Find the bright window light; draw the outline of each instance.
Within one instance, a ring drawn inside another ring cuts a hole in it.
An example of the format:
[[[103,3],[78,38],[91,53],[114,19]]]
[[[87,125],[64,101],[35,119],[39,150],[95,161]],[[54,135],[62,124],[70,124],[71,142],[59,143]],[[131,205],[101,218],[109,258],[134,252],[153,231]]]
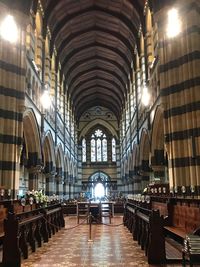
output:
[[[144,106],[148,106],[150,101],[150,95],[146,86],[143,87],[142,96],[142,100],[141,98],[142,102],[142,103]]]
[[[99,198],[104,197],[105,193],[105,189],[102,183],[98,183],[95,187],[95,198]]]
[[[44,92],[40,99],[42,105],[44,109],[49,109],[51,105],[51,101],[48,90],[44,90]]]
[[[169,10],[168,13],[168,19],[167,32],[167,36],[170,38],[172,38],[178,35],[181,31],[181,25],[177,10],[173,8],[174,9]]]
[[[0,33],[3,39],[12,43],[15,43],[17,41],[18,37],[18,31],[16,23],[13,16],[9,15],[8,14],[2,22],[0,26]]]

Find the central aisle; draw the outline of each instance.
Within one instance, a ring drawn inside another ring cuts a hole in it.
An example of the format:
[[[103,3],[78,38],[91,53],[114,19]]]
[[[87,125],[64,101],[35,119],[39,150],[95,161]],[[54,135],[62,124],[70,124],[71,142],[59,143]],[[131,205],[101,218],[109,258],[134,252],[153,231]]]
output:
[[[68,230],[66,229],[76,225],[76,217],[66,217],[66,226],[64,230],[61,230],[53,236],[47,244],[44,243],[42,247],[37,249],[36,252],[31,254],[28,259],[22,261],[22,267],[97,267],[108,267],[112,266],[117,267],[125,267],[132,266],[139,267],[160,266],[158,265],[149,265],[146,260],[144,253],[133,239],[132,236],[127,229],[122,225],[116,227],[113,225],[118,225],[122,223],[122,216],[119,216],[112,219],[112,226],[92,224],[92,236],[93,242],[88,242],[89,236],[89,225],[83,224],[75,228]],[[180,265],[168,265],[171,266],[182,266]]]

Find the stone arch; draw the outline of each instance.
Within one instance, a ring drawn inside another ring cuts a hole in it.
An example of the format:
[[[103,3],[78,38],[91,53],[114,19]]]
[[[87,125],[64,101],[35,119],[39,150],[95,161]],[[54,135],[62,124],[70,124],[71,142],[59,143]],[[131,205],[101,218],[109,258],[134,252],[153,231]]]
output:
[[[152,165],[164,163],[163,152],[164,154],[164,115],[163,108],[160,106],[159,105],[156,109],[154,118],[152,126],[151,141],[151,163]]]
[[[56,177],[55,181],[56,193],[58,195],[63,195],[63,186],[64,170],[64,155],[63,151],[62,146],[60,143],[56,148]]]
[[[23,123],[24,137],[26,148],[26,154],[28,161],[28,167],[39,165],[41,164],[42,159],[41,140],[39,128],[35,114],[33,110],[32,109],[28,109],[24,112],[23,119]]]
[[[125,169],[124,167],[125,171],[125,179],[127,180],[129,177],[129,162],[127,158],[125,161]]]
[[[150,149],[150,141],[149,134],[147,130],[148,129],[143,128],[142,130],[139,147],[139,172],[141,176],[141,188],[143,189],[148,186],[150,178],[150,169],[149,165]]]
[[[139,146],[136,144],[134,144],[133,147],[133,154],[132,158],[133,170],[133,193],[141,193],[141,178],[139,174]]]
[[[131,151],[129,154],[128,160],[129,170],[129,178],[132,179],[133,177],[133,160],[132,159],[133,155]]]
[[[118,139],[118,135],[116,131],[113,126],[104,120],[100,119],[96,119],[90,122],[84,127],[79,136],[79,140],[80,140],[86,135],[88,131],[96,125],[98,125],[98,124],[103,126],[108,129],[115,138]]]
[[[56,166],[56,159],[55,154],[54,143],[52,135],[50,131],[47,131],[44,137],[43,142],[43,155],[45,171],[47,173],[55,172]]]
[[[64,155],[63,151],[62,146],[63,145],[59,144],[56,149],[56,170],[57,176],[61,177],[59,178],[63,177],[64,167]]]
[[[163,109],[161,106],[157,106],[152,126],[151,141],[151,166],[154,172],[154,177],[157,178],[157,177],[162,179],[165,175],[165,156],[164,149],[165,151],[164,140],[164,114]]]
[[[135,144],[133,145],[132,160],[133,168],[135,176],[138,172],[139,166],[139,148],[137,144]]]
[[[70,159],[68,154],[65,155],[66,167],[67,179],[69,183],[70,168]]]
[[[150,147],[150,139],[149,134],[147,129],[143,128],[141,135],[139,147],[139,166],[141,170],[146,171],[144,170],[148,171],[149,169],[149,165]]]
[[[69,172],[70,174],[70,178],[71,182],[74,182],[73,178],[74,180],[74,176],[73,163],[71,159],[70,162],[70,172]]]

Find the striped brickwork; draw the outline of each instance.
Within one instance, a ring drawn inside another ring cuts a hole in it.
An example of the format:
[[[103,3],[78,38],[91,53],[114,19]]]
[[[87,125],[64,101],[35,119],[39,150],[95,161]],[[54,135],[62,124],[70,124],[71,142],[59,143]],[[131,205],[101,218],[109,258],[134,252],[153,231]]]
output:
[[[199,191],[200,183],[200,71],[200,48],[199,44],[200,36],[200,2],[196,0],[180,0],[173,3],[177,5],[181,22],[181,33],[176,37],[172,39],[167,39],[165,31],[165,22],[168,6],[158,11],[155,15],[155,19],[158,24],[159,37],[160,83],[162,102],[164,109],[164,129],[166,148],[168,153],[170,186],[179,188],[183,185],[188,187],[191,185],[196,186]]]
[[[51,196],[51,195],[55,193],[54,185],[55,181],[56,164],[55,163],[55,153],[53,140],[52,136],[50,132],[48,132],[45,137],[43,143],[43,147],[44,165],[44,169],[46,180],[46,194]]]
[[[13,190],[13,196],[16,196],[17,192],[16,191],[19,187],[19,161],[23,135],[23,113],[24,109],[25,75],[25,29],[21,27],[26,21],[26,17],[18,11],[15,11],[15,17],[19,26],[19,32],[17,44],[12,44],[3,40],[0,36],[0,175],[1,185],[6,188]],[[0,17],[3,19],[8,12],[8,8],[1,3],[0,4]]]
[[[141,187],[142,189],[146,187],[149,183],[149,174],[150,170],[149,163],[150,145],[150,141],[148,133],[146,129],[145,128],[142,132],[140,139],[139,150],[139,172],[141,176]]]

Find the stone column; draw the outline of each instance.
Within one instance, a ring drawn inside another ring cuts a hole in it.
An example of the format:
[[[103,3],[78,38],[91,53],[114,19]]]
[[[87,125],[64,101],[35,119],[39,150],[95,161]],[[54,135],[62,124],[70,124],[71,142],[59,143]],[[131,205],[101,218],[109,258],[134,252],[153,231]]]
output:
[[[19,164],[20,158],[21,146],[23,142],[23,115],[25,103],[24,101],[25,97],[25,79],[26,69],[25,62],[26,54],[25,43],[26,45],[25,34],[26,26],[28,22],[28,16],[24,15],[21,11],[13,10],[11,11],[18,26],[18,39],[16,43],[11,43],[0,38],[0,180],[1,186],[12,190],[12,197],[16,198],[19,187],[19,180],[20,168]],[[0,3],[0,16],[2,20],[5,16],[5,15],[10,13],[10,9],[2,3]]]
[[[199,76],[200,64],[199,57],[200,53],[199,36],[199,14],[200,2],[196,0],[182,0],[173,2],[177,6],[181,24],[181,31],[179,35],[170,39],[166,36],[167,12],[170,7],[167,1],[160,1],[161,9],[157,10],[154,8],[155,15],[154,18],[158,25],[159,47],[159,61],[161,97],[161,101],[164,108],[164,123],[165,143],[168,154],[169,176],[170,187],[177,187],[179,192],[183,184],[189,192],[191,185],[196,187],[196,193],[200,196],[200,136],[199,132],[200,126],[200,109],[198,108],[200,99],[200,87]]]
[[[54,194],[55,192],[55,174],[53,173],[47,173],[46,175],[45,173],[46,179],[46,195],[50,196]]]

